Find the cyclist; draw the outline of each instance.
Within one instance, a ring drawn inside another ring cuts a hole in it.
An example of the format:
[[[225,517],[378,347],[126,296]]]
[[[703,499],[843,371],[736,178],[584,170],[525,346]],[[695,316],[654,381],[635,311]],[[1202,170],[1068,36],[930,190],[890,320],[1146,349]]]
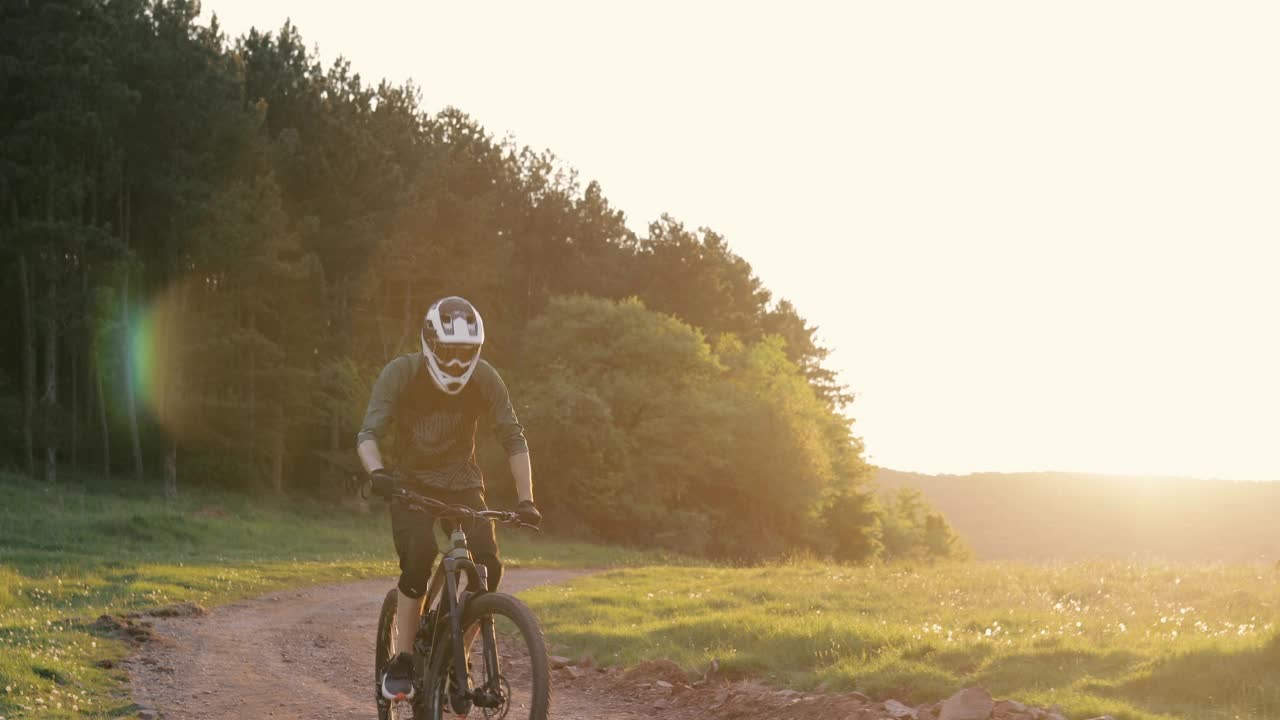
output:
[[[533,501],[531,465],[527,443],[510,401],[507,388],[496,370],[479,356],[485,339],[483,320],[474,306],[462,297],[449,296],[432,303],[424,318],[420,335],[422,351],[395,357],[382,371],[374,385],[357,443],[359,458],[371,476],[374,492],[385,497],[402,483],[418,492],[443,502],[485,509],[484,481],[475,457],[475,433],[479,419],[485,416],[506,451],[519,500],[516,511],[523,522],[536,526],[542,518]],[[411,653],[437,548],[431,518],[393,504],[391,510],[393,538],[401,569],[397,612],[398,648],[404,649],[389,664],[382,682],[382,694],[389,700],[407,700],[413,697]],[[503,572],[492,522],[466,521],[464,527],[474,559],[487,568],[489,589],[496,589]],[[392,425],[399,464],[393,473],[385,467],[378,444]]]

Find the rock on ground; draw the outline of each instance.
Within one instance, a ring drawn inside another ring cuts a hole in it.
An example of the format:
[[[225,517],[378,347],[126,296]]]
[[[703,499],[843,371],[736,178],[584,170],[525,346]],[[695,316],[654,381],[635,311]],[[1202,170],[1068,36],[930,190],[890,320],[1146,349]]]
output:
[[[987,720],[991,717],[995,704],[993,698],[985,689],[978,687],[972,687],[960,691],[943,702],[942,707],[939,713],[938,720]]]

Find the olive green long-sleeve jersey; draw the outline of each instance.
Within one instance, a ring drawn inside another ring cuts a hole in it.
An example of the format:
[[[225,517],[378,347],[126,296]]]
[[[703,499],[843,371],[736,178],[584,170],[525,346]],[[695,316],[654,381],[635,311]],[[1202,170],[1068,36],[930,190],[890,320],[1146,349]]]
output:
[[[460,393],[453,396],[440,391],[428,375],[425,358],[418,352],[394,358],[383,370],[374,385],[357,444],[369,439],[383,440],[394,426],[397,469],[409,480],[432,487],[453,490],[484,486],[483,477],[475,458],[475,433],[481,417],[486,418],[509,456],[528,452],[527,443],[509,398],[507,388],[496,370],[484,360],[480,360],[468,383]]]

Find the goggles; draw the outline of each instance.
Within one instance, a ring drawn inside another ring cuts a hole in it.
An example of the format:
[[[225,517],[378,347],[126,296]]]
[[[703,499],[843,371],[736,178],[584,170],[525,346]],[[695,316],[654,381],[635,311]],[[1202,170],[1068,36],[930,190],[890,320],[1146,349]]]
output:
[[[429,351],[442,371],[454,377],[461,377],[476,362],[482,346],[471,344],[454,344],[444,343],[434,339],[428,339],[426,344]]]

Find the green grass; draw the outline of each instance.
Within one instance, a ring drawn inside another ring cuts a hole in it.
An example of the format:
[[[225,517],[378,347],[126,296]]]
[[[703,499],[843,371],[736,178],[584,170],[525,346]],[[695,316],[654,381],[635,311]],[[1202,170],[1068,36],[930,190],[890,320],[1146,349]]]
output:
[[[980,564],[918,568],[845,568],[806,562],[742,569],[691,566],[649,553],[537,539],[526,533],[506,532],[501,543],[509,566],[623,567],[527,594],[554,641],[613,664],[668,657],[697,672],[714,656],[731,676],[753,676],[796,688],[855,689],[912,702],[935,701],[968,684],[981,683],[997,695],[1066,708],[1072,718],[1251,720],[1280,719],[1280,574],[1271,568],[1082,564],[1050,567]],[[188,600],[211,605],[288,586],[390,576],[396,568],[384,513],[365,514],[319,503],[192,492],[172,504],[145,492],[100,492],[65,486],[52,489],[0,477],[0,717],[119,717],[130,704],[120,671],[97,668],[95,662],[123,657],[126,646],[94,632],[84,623],[104,613],[119,613]]]
[[[856,690],[915,703],[936,701],[965,686],[980,683],[996,695],[1044,705],[1061,704],[1073,719],[1109,714],[1120,720],[1149,720],[1173,718],[1267,720],[1280,719],[1280,573],[1259,567],[1210,568],[1089,564],[1048,567],[985,564],[947,565],[914,570],[886,567],[850,569],[808,562],[758,568],[644,568],[610,571],[526,594],[550,635],[574,652],[591,651],[599,661],[626,664],[657,657],[668,657],[698,673],[715,657],[730,676],[753,676],[800,689]]]
[[[120,716],[130,705],[120,670],[98,668],[95,662],[120,659],[128,652],[124,644],[96,633],[86,624],[104,613],[116,614],[192,600],[208,606],[289,586],[393,576],[397,571],[385,511],[367,514],[318,502],[192,492],[171,503],[154,496],[154,490],[102,492],[69,485],[50,488],[0,475],[0,719],[35,715],[52,718]],[[499,532],[507,567],[595,567],[637,565],[666,560],[652,553],[541,539],[525,531]]]

